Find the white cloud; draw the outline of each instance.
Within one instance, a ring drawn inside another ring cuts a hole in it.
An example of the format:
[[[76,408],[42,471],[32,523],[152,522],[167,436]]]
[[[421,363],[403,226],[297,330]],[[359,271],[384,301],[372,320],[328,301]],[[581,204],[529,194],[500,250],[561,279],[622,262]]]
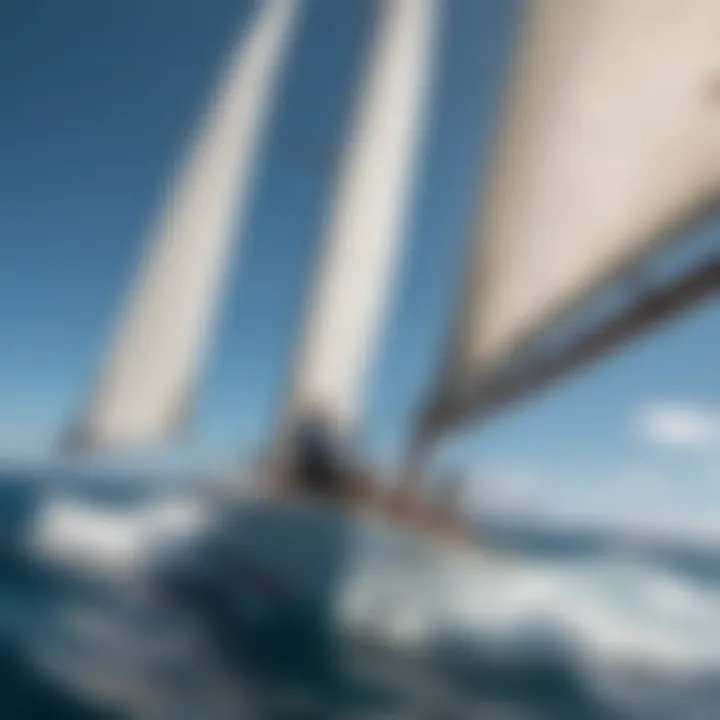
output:
[[[507,511],[514,513],[529,511],[537,505],[538,497],[543,498],[544,475],[534,469],[510,464],[495,464],[476,470],[473,474],[472,481],[468,483],[464,497],[465,506],[472,511],[480,511],[489,510],[501,513]]]
[[[476,479],[479,486],[474,510],[480,514],[558,528],[595,530],[689,542],[720,547],[720,530],[717,519],[720,509],[720,466],[714,457],[700,454],[678,457],[678,462],[668,462],[666,457],[639,460],[623,459],[607,464],[589,463],[587,468],[538,467],[488,468],[477,472]]]
[[[637,429],[641,437],[646,441],[653,444],[681,448],[707,448],[720,442],[720,411],[690,403],[669,402],[651,403],[642,408],[637,417]]]

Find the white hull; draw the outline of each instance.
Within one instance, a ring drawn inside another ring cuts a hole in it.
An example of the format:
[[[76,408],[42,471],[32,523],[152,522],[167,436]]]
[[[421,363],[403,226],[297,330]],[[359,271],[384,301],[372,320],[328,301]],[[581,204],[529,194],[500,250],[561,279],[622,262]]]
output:
[[[427,639],[437,620],[447,615],[454,598],[447,591],[464,578],[473,581],[486,574],[492,562],[485,556],[373,518],[308,501],[244,500],[224,512],[222,519],[202,540],[187,547],[175,557],[171,573],[175,580],[210,589],[235,608],[240,619],[265,618],[298,610],[325,615],[331,626],[394,641]]]

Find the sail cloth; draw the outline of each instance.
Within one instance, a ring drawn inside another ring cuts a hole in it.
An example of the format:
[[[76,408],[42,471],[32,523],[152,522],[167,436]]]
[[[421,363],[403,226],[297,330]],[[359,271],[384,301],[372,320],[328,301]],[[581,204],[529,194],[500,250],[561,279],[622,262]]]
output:
[[[529,0],[526,4],[519,51],[511,71],[500,119],[499,136],[475,234],[465,296],[449,360],[440,384],[436,431],[482,409],[483,393],[471,400],[475,407],[467,408],[468,396],[489,385],[526,342],[533,341],[560,316],[662,243],[675,227],[718,198],[720,177],[720,3],[716,0]]]
[[[187,417],[203,349],[207,341],[231,241],[232,224],[248,206],[257,152],[298,11],[298,0],[263,0],[234,50],[216,93],[192,141],[192,146],[154,232],[109,357],[80,424],[71,441],[86,450],[128,446],[163,441],[177,432]]]
[[[375,346],[402,237],[412,183],[414,162],[421,137],[434,62],[439,9],[437,0],[379,0],[376,28],[363,74],[353,119],[337,180],[302,331],[290,388],[278,430],[283,439],[306,420],[326,422],[340,435],[352,428],[361,409],[361,384],[365,366]]]

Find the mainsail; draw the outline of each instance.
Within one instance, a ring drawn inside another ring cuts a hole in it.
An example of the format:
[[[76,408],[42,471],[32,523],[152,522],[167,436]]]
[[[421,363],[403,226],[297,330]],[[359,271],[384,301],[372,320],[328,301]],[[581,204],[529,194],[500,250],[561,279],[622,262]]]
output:
[[[474,240],[466,290],[450,354],[433,407],[424,420],[423,433],[433,435],[474,416],[512,390],[529,389],[533,382],[498,389],[498,381],[527,346],[570,310],[653,251],[685,223],[718,201],[720,184],[720,4],[715,0],[529,0],[525,5],[524,23],[502,110],[497,148]],[[603,342],[627,336],[628,327],[618,327],[576,352],[575,362],[585,359]],[[573,364],[566,360],[551,367],[556,374]]]
[[[412,170],[424,122],[424,111],[431,83],[438,18],[438,0],[380,0],[378,21],[338,179],[298,351],[280,429],[281,437],[307,419],[320,419],[340,434],[352,429],[360,410],[360,395],[363,372],[376,341],[402,236],[412,181]]]
[[[231,57],[215,97],[192,140],[193,145],[155,229],[107,363],[71,441],[85,450],[117,447],[161,441],[173,435],[184,422],[191,402],[200,362],[213,316],[231,243],[233,222],[248,206],[257,151],[298,12],[299,0],[263,0]]]

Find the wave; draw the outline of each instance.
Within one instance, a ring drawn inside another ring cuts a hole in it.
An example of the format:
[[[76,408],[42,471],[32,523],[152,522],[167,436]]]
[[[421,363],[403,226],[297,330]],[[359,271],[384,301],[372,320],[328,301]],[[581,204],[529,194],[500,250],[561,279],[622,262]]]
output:
[[[225,707],[258,706],[274,694],[288,702],[303,695],[291,680],[301,672],[276,673],[294,646],[318,649],[324,632],[333,638],[332,674],[342,674],[344,686],[361,687],[405,707],[463,707],[457,717],[523,717],[593,717],[713,717],[720,714],[720,596],[717,585],[675,571],[647,557],[604,552],[568,558],[546,558],[483,548],[478,554],[443,550],[414,536],[376,523],[350,523],[331,514],[290,510],[297,528],[281,516],[259,522],[250,510],[235,521],[231,562],[252,556],[285,569],[287,581],[302,587],[302,611],[243,615],[237,597],[255,592],[250,574],[219,574],[235,594],[231,620],[209,607],[189,606],[157,588],[156,570],[164,563],[178,563],[218,520],[196,496],[173,493],[117,509],[53,489],[23,494],[13,489],[16,509],[25,519],[24,545],[17,545],[13,562],[18,567],[40,564],[45,570],[81,578],[83,591],[49,593],[50,584],[14,584],[7,572],[0,593],[0,634],[22,647],[36,671],[87,699],[92,695],[135,716],[155,706],[187,706],[191,687],[196,708],[222,697]],[[327,627],[310,631],[310,608],[322,583],[329,608]],[[256,674],[249,656],[274,644],[274,670]],[[330,580],[319,558],[331,551],[341,562]],[[264,625],[259,631],[235,633],[237,621],[255,623],[260,616]],[[321,684],[326,695],[338,684],[325,673]],[[208,717],[225,717],[216,702]],[[88,580],[103,592],[86,594]],[[234,642],[232,662],[222,645]],[[303,674],[312,663],[300,652]]]

